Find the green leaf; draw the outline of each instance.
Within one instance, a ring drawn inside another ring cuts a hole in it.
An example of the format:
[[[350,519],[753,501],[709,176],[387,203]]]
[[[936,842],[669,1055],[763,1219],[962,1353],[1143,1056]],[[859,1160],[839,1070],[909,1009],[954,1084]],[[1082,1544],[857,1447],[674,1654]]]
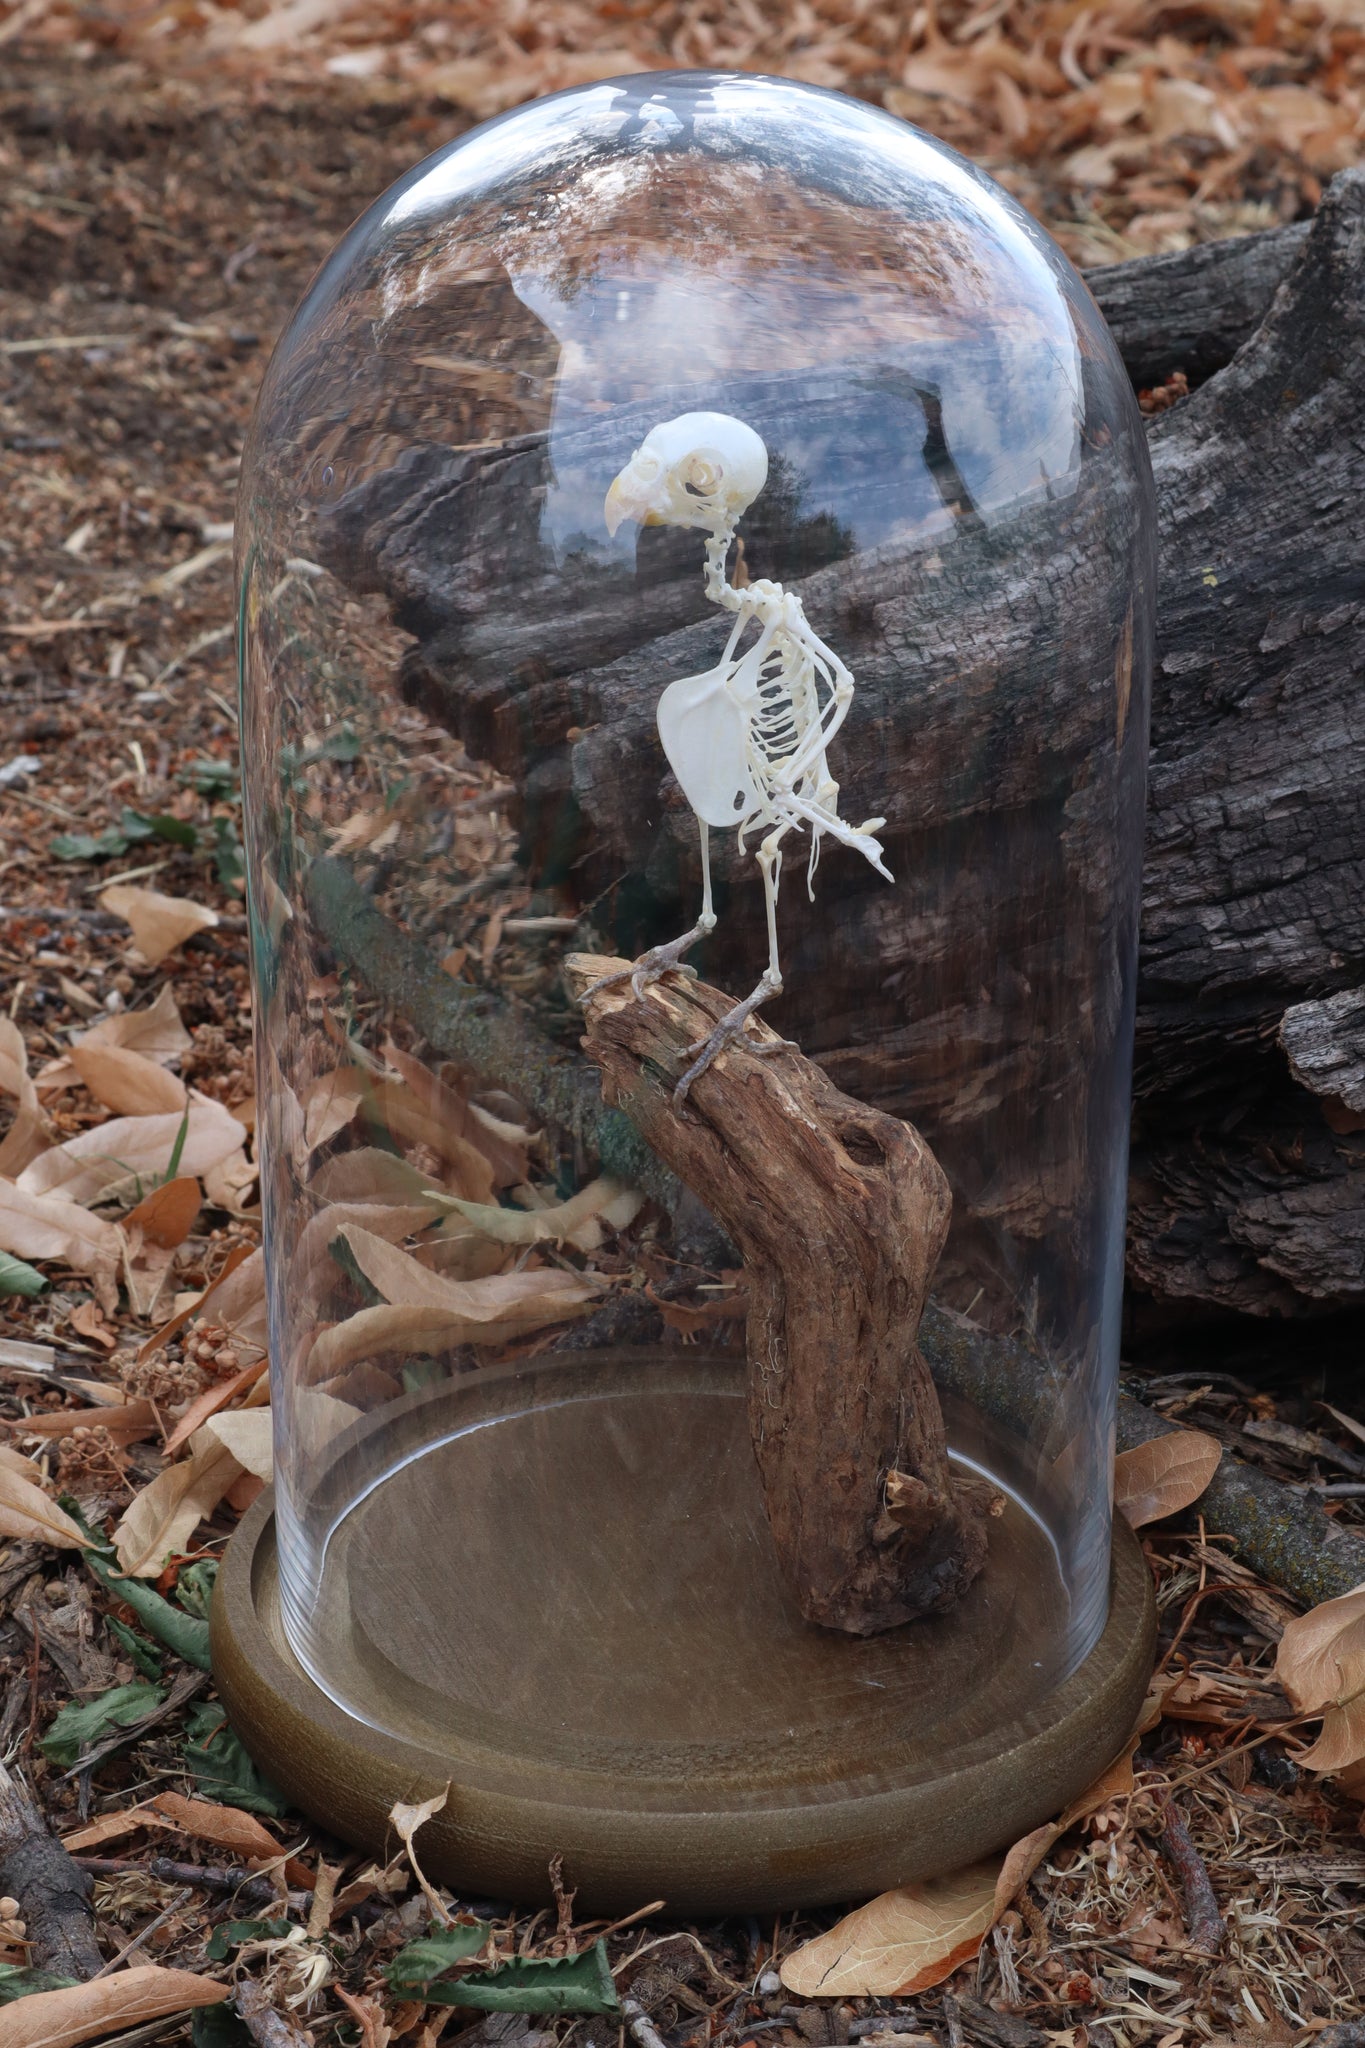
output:
[[[144,1682],[136,1682],[111,1689],[91,1702],[70,1702],[60,1710],[39,1747],[48,1759],[63,1768],[73,1767],[84,1752],[113,1729],[132,1727],[163,1703],[164,1693],[160,1687]]]
[[[37,1295],[49,1284],[44,1276],[24,1261],[6,1252],[0,1252],[0,1295],[19,1295],[32,1297]]]
[[[142,842],[155,837],[193,850],[197,842],[197,834],[192,824],[168,814],[145,815],[124,807],[119,829],[130,842]]]
[[[162,1660],[148,1642],[119,1619],[111,1616],[106,1618],[106,1624],[111,1633],[145,1678],[155,1681],[161,1680],[163,1669]]]
[[[105,859],[121,855],[128,850],[129,840],[117,828],[109,828],[97,836],[81,833],[59,835],[49,842],[52,855],[59,860],[90,860]]]
[[[210,758],[200,758],[192,762],[188,770],[178,778],[183,782],[189,781],[200,795],[213,798],[229,797],[235,792],[237,784],[237,770],[231,762]]]
[[[409,1996],[414,1990],[429,2003],[476,2008],[485,2011],[537,2014],[618,2014],[621,2009],[602,1940],[577,1956],[543,1960],[516,1958],[492,1970],[474,1973],[453,1980],[417,1982],[403,1978],[401,1988]],[[442,1937],[435,1936],[402,1952],[389,1967],[390,1984],[396,1991],[401,1986],[393,1973],[415,1949],[426,1949]]]
[[[289,1810],[283,1794],[259,1772],[236,1733],[231,1729],[221,1704],[207,1702],[193,1709],[188,1722],[189,1739],[183,1755],[202,1792],[221,1803],[277,1818]]]
[[[112,1594],[132,1609],[149,1633],[183,1660],[204,1671],[212,1671],[208,1622],[188,1614],[162,1597],[147,1581],[122,1574],[113,1546],[86,1522],[74,1497],[63,1494],[58,1501],[89,1540],[91,1547],[82,1552],[83,1562]]]
[[[214,839],[213,853],[217,877],[220,882],[229,886],[242,879],[245,872],[244,849],[234,819],[217,815],[212,820]]]
[[[175,1588],[176,1599],[187,1612],[204,1620],[208,1620],[213,1592],[219,1568],[219,1561],[215,1558],[203,1558],[179,1571]]]
[[[404,1992],[421,1988],[457,1962],[468,1960],[485,1946],[491,1930],[485,1922],[457,1922],[454,1926],[438,1929],[402,1949],[385,1968],[391,1989]]]
[[[189,1111],[187,1107],[183,1115],[176,1136],[162,1185],[175,1179],[179,1171],[180,1163],[187,1138],[188,1131]]]
[[[0,1965],[0,2006],[36,1993],[71,1988],[79,1981],[22,1965]]]
[[[253,2048],[253,2038],[230,2000],[212,2006],[196,2008],[191,2019],[191,2048]]]
[[[215,1928],[206,1945],[205,1953],[209,1960],[222,1961],[232,1949],[246,1942],[286,1938],[296,1931],[293,1923],[283,1918],[239,1920],[221,1924]]]

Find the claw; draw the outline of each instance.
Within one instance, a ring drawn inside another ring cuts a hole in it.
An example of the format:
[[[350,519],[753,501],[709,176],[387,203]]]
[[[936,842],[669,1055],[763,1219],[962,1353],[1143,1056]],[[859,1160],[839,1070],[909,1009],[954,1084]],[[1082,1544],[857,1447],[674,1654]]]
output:
[[[722,1017],[707,1038],[687,1047],[683,1057],[696,1056],[674,1088],[674,1105],[680,1109],[685,1102],[693,1082],[710,1067],[723,1050],[744,1035],[748,1019],[762,1004],[781,991],[781,983],[766,972],[751,994]],[[792,1042],[783,1040],[780,1045],[750,1044],[749,1049],[762,1055],[787,1048]]]
[[[578,1001],[582,1004],[599,991],[629,981],[636,1000],[642,1000],[646,989],[662,979],[668,972],[678,972],[693,979],[697,978],[697,970],[684,962],[683,956],[711,927],[698,925],[678,939],[650,949],[631,965],[600,978],[582,991]]]

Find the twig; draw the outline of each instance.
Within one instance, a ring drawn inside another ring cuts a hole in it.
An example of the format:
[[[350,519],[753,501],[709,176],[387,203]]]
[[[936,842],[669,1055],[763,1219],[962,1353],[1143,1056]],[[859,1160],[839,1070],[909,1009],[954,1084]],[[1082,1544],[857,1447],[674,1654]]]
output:
[[[110,1974],[130,1956],[142,1948],[154,1933],[178,1912],[191,1895],[191,1886],[183,1888],[155,1918],[97,1971],[94,1981]]]
[[[138,1859],[77,1856],[72,1859],[79,1869],[93,1876],[119,1876],[133,1870],[150,1875],[159,1882],[177,1884],[236,1896],[246,1905],[278,1906],[279,1894],[275,1886],[266,1879],[240,1867],[212,1868],[165,1858]],[[304,1910],[311,1901],[311,1894],[290,1892],[288,1901],[292,1910]]]
[[[625,2017],[629,2032],[640,2048],[668,2048],[638,1999],[630,1995],[621,1998],[621,2010]]]
[[[78,1764],[65,1774],[66,1779],[73,1779],[93,1769],[109,1755],[129,1742],[140,1740],[150,1729],[164,1721],[209,1684],[209,1673],[190,1670],[181,1673],[175,1680],[165,1701],[142,1719],[108,1740],[80,1760]]]
[[[289,2020],[276,2010],[263,1983],[255,1978],[243,1978],[237,1984],[234,1995],[237,2012],[253,2039],[264,2048],[311,2048],[311,2037],[303,2033]]]
[[[1192,1948],[1210,1957],[1220,1954],[1226,1939],[1226,1929],[1206,1866],[1191,1837],[1185,1820],[1164,1782],[1158,1780],[1151,1788],[1163,1821],[1161,1848],[1179,1878],[1184,1895],[1186,1920]]]

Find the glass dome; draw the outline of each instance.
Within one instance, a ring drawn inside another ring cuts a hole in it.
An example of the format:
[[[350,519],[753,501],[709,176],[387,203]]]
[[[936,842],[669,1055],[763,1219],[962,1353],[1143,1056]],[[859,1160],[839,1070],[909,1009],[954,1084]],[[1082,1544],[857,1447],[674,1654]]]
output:
[[[783,80],[690,72],[608,81],[514,110],[423,162],[365,213],[317,276],[272,358],[243,465],[238,527],[244,752],[274,1394],[279,1644],[371,1756],[418,1754],[454,1785],[448,1863],[470,1882],[534,1891],[556,1849],[601,1897],[791,1904],[903,1879],[989,1849],[1064,1781],[1080,1783],[1126,1732],[1111,1670],[1104,1730],[1073,1717],[1114,1623],[1110,1489],[1152,618],[1154,502],[1141,422],[1115,346],[1081,279],[1038,225],[958,155],[868,105]],[[973,1800],[960,1773],[1063,1728],[1065,1757],[1005,1798]],[[959,1774],[955,1831],[857,1817]],[[914,1557],[922,1500],[990,1503],[964,1553],[963,1514]],[[707,1817],[730,1830],[710,1892],[677,1843]],[[636,1895],[621,1873],[626,1808],[659,1882]],[[1120,1648],[1131,1693],[1145,1620],[1137,1594]],[[537,1775],[548,1772],[536,1822],[506,1816]]]

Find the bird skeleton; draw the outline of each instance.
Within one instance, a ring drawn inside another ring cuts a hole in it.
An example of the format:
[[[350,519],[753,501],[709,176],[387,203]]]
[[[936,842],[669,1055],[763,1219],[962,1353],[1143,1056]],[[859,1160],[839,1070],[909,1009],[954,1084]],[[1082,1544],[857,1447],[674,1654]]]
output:
[[[669,524],[705,531],[705,594],[735,618],[724,652],[713,669],[671,682],[659,700],[656,719],[665,755],[699,824],[703,883],[702,909],[691,931],[642,955],[631,968],[594,984],[594,988],[630,978],[636,995],[682,962],[685,952],[714,929],[709,836],[711,827],[735,827],[741,850],[752,833],[763,832],[756,856],[763,879],[769,943],[769,961],[754,991],[722,1018],[708,1038],[687,1049],[695,1057],[676,1087],[680,1104],[698,1075],[743,1031],[751,1013],[782,990],[776,918],[784,838],[793,831],[809,830],[808,888],[812,899],[822,837],[827,834],[858,851],[890,881],[876,833],[886,820],[874,817],[855,829],[838,816],[839,786],[831,774],[826,753],[848,714],[854,692],[853,675],[809,625],[800,598],[775,581],[757,580],[739,588],[727,581],[726,562],[739,520],[764,487],[769,466],[765,443],[751,427],[731,415],[694,411],[654,427],[606,493],[605,520],[612,536],[627,517],[642,525]]]

